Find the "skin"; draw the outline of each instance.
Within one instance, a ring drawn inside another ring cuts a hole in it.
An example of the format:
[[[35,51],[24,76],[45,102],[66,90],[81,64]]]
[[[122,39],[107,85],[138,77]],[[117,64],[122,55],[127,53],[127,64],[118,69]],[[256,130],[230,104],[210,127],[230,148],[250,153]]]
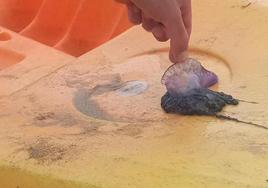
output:
[[[180,63],[184,61],[187,56],[187,50],[192,28],[192,21],[191,0],[116,0],[127,5],[128,8],[129,18],[131,22],[138,25],[142,23],[142,26],[146,31],[151,32],[158,41],[164,42],[170,40],[170,51],[169,55],[170,59],[173,63]]]

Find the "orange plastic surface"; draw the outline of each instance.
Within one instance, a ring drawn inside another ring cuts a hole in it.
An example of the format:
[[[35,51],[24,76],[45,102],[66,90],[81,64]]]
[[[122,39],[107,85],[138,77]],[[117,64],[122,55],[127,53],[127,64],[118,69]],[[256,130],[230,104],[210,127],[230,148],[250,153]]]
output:
[[[57,0],[59,1],[51,0],[0,0],[0,25],[40,42],[58,49],[74,56],[79,56],[88,51],[100,45],[116,36],[131,26],[127,18],[127,13],[124,5],[117,3],[113,0]]]

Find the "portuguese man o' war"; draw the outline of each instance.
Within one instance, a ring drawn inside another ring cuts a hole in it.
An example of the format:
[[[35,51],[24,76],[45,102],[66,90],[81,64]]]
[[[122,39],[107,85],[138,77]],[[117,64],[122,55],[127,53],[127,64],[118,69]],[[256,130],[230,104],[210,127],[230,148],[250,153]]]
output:
[[[218,82],[218,78],[216,74],[212,72],[205,69],[197,60],[189,58],[183,63],[178,63],[173,65],[167,69],[162,78],[162,82],[166,87],[167,91],[165,95],[161,98],[161,105],[165,112],[170,113],[174,113],[186,115],[215,115],[222,110],[224,106],[229,105],[237,105],[238,101],[231,96],[220,92],[213,91],[207,88],[212,86]]]

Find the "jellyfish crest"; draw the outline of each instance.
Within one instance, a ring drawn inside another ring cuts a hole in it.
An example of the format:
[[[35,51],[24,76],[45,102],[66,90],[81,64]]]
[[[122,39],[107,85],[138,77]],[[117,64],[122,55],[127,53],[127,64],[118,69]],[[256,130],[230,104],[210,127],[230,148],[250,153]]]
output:
[[[218,82],[218,78],[216,74],[212,72],[205,69],[201,64],[201,63],[194,59],[189,58],[183,63],[178,63],[171,66],[170,66],[164,74],[162,78],[162,82],[166,87],[167,91],[172,95],[181,94],[181,93],[185,93],[193,89],[203,88],[207,88],[217,83]]]

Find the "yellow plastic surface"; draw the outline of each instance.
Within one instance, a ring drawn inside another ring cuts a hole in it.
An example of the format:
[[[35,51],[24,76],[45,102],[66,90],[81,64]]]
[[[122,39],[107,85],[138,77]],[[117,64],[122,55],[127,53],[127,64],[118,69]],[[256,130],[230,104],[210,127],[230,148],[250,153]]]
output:
[[[109,42],[77,59],[71,64],[63,63],[52,68],[43,69],[48,72],[38,80],[24,79],[30,82],[18,90],[15,84],[20,78],[8,77],[4,70],[21,72],[15,66],[27,65],[25,61],[10,66],[0,72],[0,78],[5,75],[4,83],[9,83],[8,92],[0,89],[0,163],[0,187],[10,188],[16,186],[24,188],[45,187],[131,188],[246,188],[268,188],[268,130],[251,125],[222,120],[211,117],[191,117],[165,114],[160,108],[160,99],[166,89],[159,84],[162,74],[169,64],[167,50],[168,43],[158,44],[149,33],[144,32],[137,26]],[[219,75],[220,81],[213,89],[229,93],[241,100],[249,102],[241,102],[239,106],[225,108],[223,114],[245,121],[261,125],[268,128],[268,19],[268,7],[266,1],[249,2],[237,0],[193,0],[194,21],[190,52],[192,57],[199,59],[207,68],[214,71]],[[139,80],[148,83],[148,89],[139,95],[129,96],[118,95],[117,91],[103,92],[120,80],[125,81]],[[99,93],[89,99],[90,92],[95,87]],[[83,111],[89,105],[94,107]],[[42,64],[42,59],[38,63]]]

